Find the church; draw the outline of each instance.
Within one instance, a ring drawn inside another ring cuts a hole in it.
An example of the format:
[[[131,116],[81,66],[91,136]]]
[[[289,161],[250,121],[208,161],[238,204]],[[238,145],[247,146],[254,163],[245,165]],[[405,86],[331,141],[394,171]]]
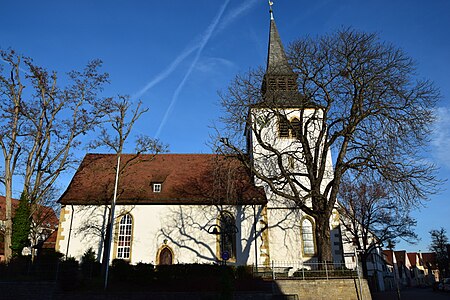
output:
[[[314,232],[315,220],[272,191],[265,183],[256,178],[236,156],[215,154],[121,154],[122,164],[126,165],[119,177],[111,246],[110,259],[123,259],[133,263],[169,264],[225,262],[234,265],[269,266],[275,262],[289,261],[316,262],[317,247]],[[109,154],[87,154],[84,158],[66,190],[60,198],[61,211],[56,246],[56,250],[67,256],[79,259],[90,247],[100,260],[103,254],[110,206],[114,191],[117,155]],[[276,148],[287,149],[295,154],[296,148],[289,149],[297,134],[291,129],[301,125],[300,109],[304,116],[320,114],[320,108],[314,105],[305,105],[298,91],[295,74],[289,65],[275,22],[271,12],[267,65],[261,89],[265,100],[248,108],[248,119],[252,126],[258,126],[264,118],[263,136]],[[247,155],[258,171],[268,175],[279,172],[267,158],[259,139],[249,129],[243,133],[247,140]],[[343,248],[337,213],[332,216],[330,224],[332,253],[335,262],[344,262]],[[278,114],[284,118],[268,118],[268,111],[273,112],[274,102]],[[287,167],[302,169],[295,161],[286,161]],[[332,170],[331,154],[326,157],[328,170]],[[314,139],[313,129],[309,135]]]

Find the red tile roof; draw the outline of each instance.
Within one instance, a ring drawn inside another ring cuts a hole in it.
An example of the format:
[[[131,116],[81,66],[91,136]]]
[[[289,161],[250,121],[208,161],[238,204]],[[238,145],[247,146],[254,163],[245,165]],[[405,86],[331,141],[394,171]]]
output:
[[[0,196],[0,220],[2,220],[2,221],[6,220],[5,209],[6,203],[6,199],[4,196]],[[17,208],[19,204],[19,200],[15,199],[13,199],[11,200],[12,204],[12,217],[14,217],[15,213],[15,211]]]
[[[33,214],[33,218],[35,221],[38,220],[40,224],[44,220],[45,225],[48,227],[57,227],[59,222],[54,210],[50,207],[42,205],[38,205]],[[0,220],[6,220],[5,213],[6,199],[4,196],[0,196]],[[14,217],[15,212],[19,205],[19,200],[12,198],[12,217]]]
[[[385,253],[386,258],[386,262],[391,265],[393,265],[393,255],[394,251],[392,250],[383,250],[384,255]]]
[[[416,252],[410,252],[412,253],[407,253],[408,258],[411,266],[415,267],[417,263],[417,259],[418,257]]]
[[[43,248],[48,249],[55,249],[57,237],[57,230],[56,230],[51,233],[44,242],[43,244]]]
[[[406,251],[402,250],[398,251],[394,251],[395,256],[397,264],[402,264],[406,265]]]
[[[254,186],[252,179],[242,164],[235,157],[210,154],[169,154],[147,155],[122,154],[121,159],[121,166],[127,165],[120,176],[117,203],[124,204],[263,204],[267,202],[263,188]],[[107,154],[87,154],[79,167],[67,189],[58,201],[62,204],[79,204],[83,205],[108,203],[112,200],[115,178],[115,168],[117,160],[117,155]],[[162,188],[160,193],[153,192],[152,183],[162,183]]]
[[[437,269],[437,257],[436,253],[432,252],[428,253],[423,253],[421,254],[424,266],[429,267],[433,269]]]
[[[41,205],[38,205],[33,214],[33,218],[36,222],[36,223],[42,225],[40,226],[46,227],[53,231],[57,228],[59,222],[54,210],[50,207]],[[5,211],[6,199],[4,196],[0,196],[0,220],[4,221],[6,219],[5,215]],[[14,218],[15,212],[19,205],[19,200],[12,198],[12,216]],[[4,243],[0,241],[0,255],[4,255]]]

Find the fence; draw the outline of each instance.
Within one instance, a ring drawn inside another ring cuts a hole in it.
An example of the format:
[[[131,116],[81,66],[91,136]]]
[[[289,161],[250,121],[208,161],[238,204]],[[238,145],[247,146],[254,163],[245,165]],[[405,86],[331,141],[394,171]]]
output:
[[[8,265],[0,264],[0,281],[32,281],[63,282],[80,277],[88,280],[100,276],[100,263],[95,263],[80,265],[75,261],[70,260],[66,261],[52,260],[54,261],[42,261],[33,263],[28,260],[20,260]],[[358,278],[358,268],[356,264],[351,265],[343,263],[327,263],[296,261],[272,261],[269,266],[265,265],[252,268],[254,277],[268,278],[273,279],[297,279],[301,280],[316,279],[347,278]],[[125,268],[119,264],[114,267],[116,277],[122,277],[130,273],[130,267]],[[133,267],[135,269],[148,269],[153,271],[153,266],[146,266],[141,267],[138,265]],[[174,272],[184,267],[180,266],[171,270]],[[161,270],[157,274],[163,274]]]
[[[355,264],[350,266],[350,265],[343,263],[327,263],[295,261],[272,261],[270,266],[261,266],[255,267],[253,271],[255,276],[264,278],[281,279],[298,279],[302,280],[313,279],[325,279],[327,280],[333,278],[358,278],[358,266]]]

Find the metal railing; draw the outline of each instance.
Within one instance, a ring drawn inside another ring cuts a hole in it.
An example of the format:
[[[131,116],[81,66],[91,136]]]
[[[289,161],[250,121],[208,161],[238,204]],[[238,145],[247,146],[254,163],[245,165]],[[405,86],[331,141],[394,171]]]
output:
[[[317,279],[348,278],[358,278],[358,269],[356,264],[351,265],[343,263],[308,262],[298,261],[272,261],[270,266],[262,266],[254,267],[254,275],[262,278],[281,279],[298,279],[300,280]]]

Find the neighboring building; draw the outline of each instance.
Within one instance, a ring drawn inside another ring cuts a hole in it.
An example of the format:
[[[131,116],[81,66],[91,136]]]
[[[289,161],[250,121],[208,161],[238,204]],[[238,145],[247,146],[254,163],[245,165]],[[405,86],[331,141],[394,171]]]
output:
[[[34,206],[33,216],[33,220],[31,224],[30,235],[30,242],[31,246],[23,249],[22,255],[30,255],[34,246],[39,245],[39,243],[43,243],[52,233],[57,232],[57,228],[59,222],[54,210],[50,207],[41,205]],[[5,220],[5,211],[6,199],[4,196],[0,196],[0,225],[2,229],[0,237],[0,261],[4,260],[3,228]],[[12,216],[14,218],[15,212],[19,205],[19,200],[15,199],[12,199]]]
[[[394,255],[397,263],[397,272],[399,281],[402,286],[411,286],[411,274],[410,270],[411,264],[408,257],[407,252],[403,250],[399,251],[394,251]]]
[[[367,260],[368,280],[369,285],[372,291],[384,291],[392,288],[393,275],[389,269],[386,262],[386,256],[383,251],[380,247],[374,247],[370,253]]]
[[[425,281],[427,285],[431,285],[435,282],[438,282],[440,277],[439,270],[437,263],[437,257],[436,253],[430,252],[432,253],[420,253],[420,257],[421,263],[424,269]]]
[[[316,261],[317,246],[314,232],[315,220],[283,199],[271,193],[269,188],[250,174],[241,162],[231,156],[207,154],[176,154],[138,155],[122,155],[122,165],[128,163],[120,178],[113,236],[111,258],[127,259],[132,263],[144,262],[156,264],[217,262],[228,257],[228,263],[269,266],[272,261]],[[59,201],[62,206],[56,249],[62,253],[79,259],[90,247],[101,257],[103,250],[103,240],[107,227],[108,205],[112,199],[117,156],[105,154],[87,154],[82,162],[67,189]],[[306,105],[298,91],[295,74],[289,66],[274,20],[271,18],[267,68],[262,87],[264,100],[249,109],[248,116],[252,124],[256,124],[270,112],[276,112],[284,118],[273,117],[264,124],[265,137],[281,150],[289,146],[289,141],[297,138],[291,129],[300,126],[299,116],[301,108],[307,117],[321,114],[321,109],[312,104]],[[278,170],[271,167],[271,161],[264,156],[264,149],[252,134],[251,130],[246,130],[247,150],[253,164],[266,174],[272,174]],[[336,211],[331,219],[332,249],[335,262],[343,262],[343,255],[339,224],[339,216]],[[328,169],[332,171],[331,155],[326,156]],[[289,166],[300,170],[305,167],[289,162]],[[314,139],[315,130],[311,130],[311,138]]]
[[[414,286],[430,286],[435,282],[439,280],[439,273],[436,261],[436,253],[425,253],[417,252],[408,253],[405,251],[401,251],[383,250],[385,255],[387,268],[392,271],[395,285],[399,284],[399,287]]]
[[[424,286],[425,284],[425,273],[420,257],[420,253],[414,252],[410,252],[412,253],[407,253],[408,258],[411,266],[410,265],[411,281],[411,286]]]

